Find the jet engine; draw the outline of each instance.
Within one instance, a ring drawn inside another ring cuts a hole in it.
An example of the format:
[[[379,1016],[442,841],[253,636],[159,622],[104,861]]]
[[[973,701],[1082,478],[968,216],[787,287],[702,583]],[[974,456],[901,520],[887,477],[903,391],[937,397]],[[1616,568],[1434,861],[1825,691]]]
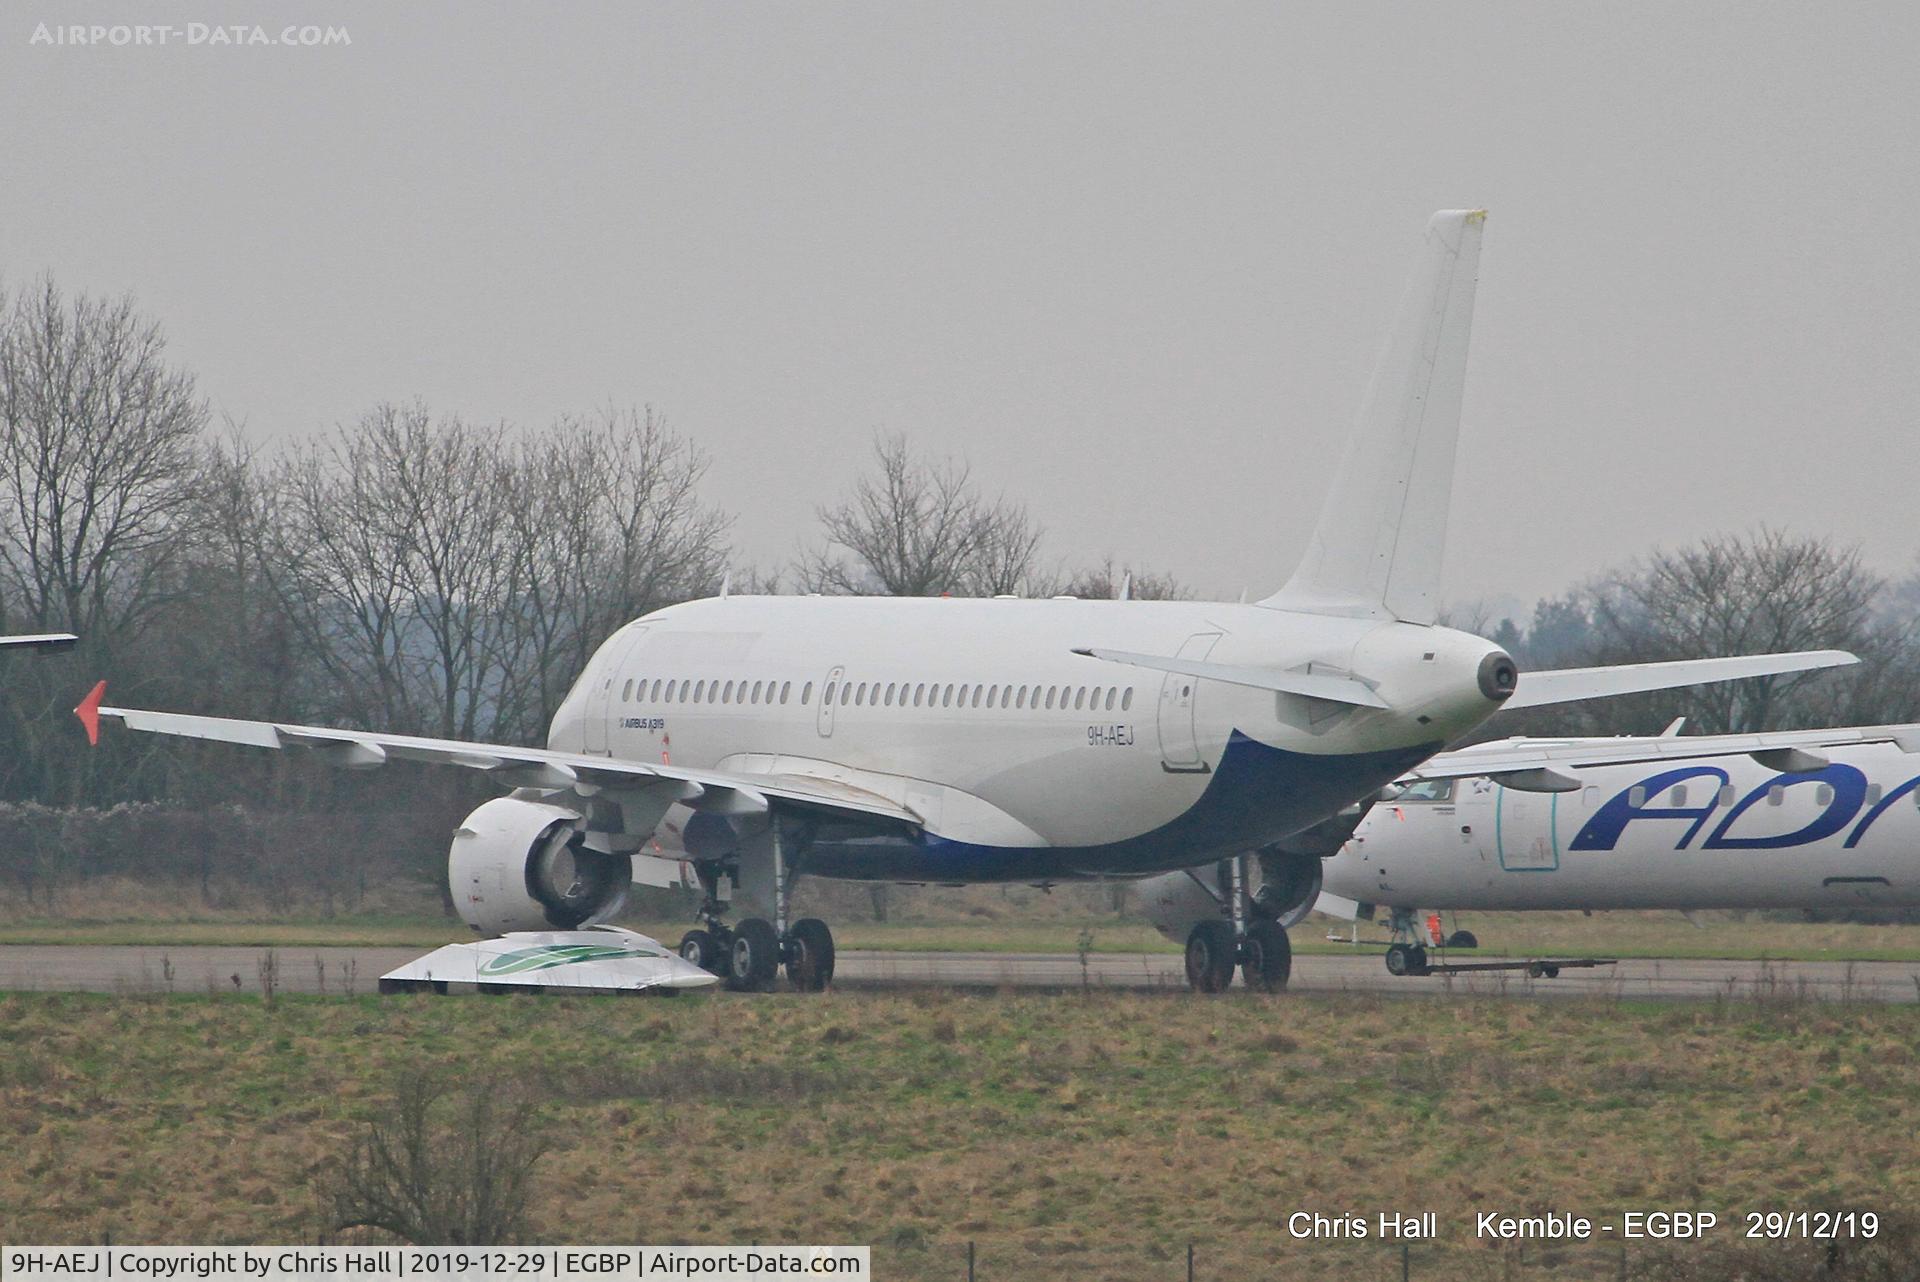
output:
[[[1322,857],[1316,854],[1267,849],[1257,855],[1259,871],[1258,885],[1253,894],[1253,909],[1256,914],[1277,921],[1282,927],[1291,929],[1307,917],[1321,891],[1323,866]]]
[[[632,883],[631,856],[588,849],[584,816],[559,805],[513,798],[487,801],[468,815],[456,831],[449,852],[449,886],[460,916],[478,933],[580,928],[611,919],[623,909]]]
[[[1194,925],[1203,919],[1226,919],[1232,878],[1229,864],[1224,861],[1144,879],[1138,886],[1143,912],[1159,932],[1176,943],[1184,944]],[[1320,855],[1267,848],[1255,856],[1257,871],[1250,883],[1252,916],[1271,919],[1289,930],[1305,919],[1318,897],[1322,882],[1322,863]]]

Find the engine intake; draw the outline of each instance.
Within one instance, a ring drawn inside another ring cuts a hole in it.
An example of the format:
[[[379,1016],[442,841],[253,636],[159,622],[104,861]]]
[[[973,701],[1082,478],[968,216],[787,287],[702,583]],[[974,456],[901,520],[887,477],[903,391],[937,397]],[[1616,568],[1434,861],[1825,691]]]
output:
[[[631,856],[589,850],[584,843],[585,820],[578,812],[547,803],[501,798],[484,803],[468,815],[454,835],[449,854],[449,886],[461,917],[478,933],[578,928],[611,919],[624,908],[632,882]]]

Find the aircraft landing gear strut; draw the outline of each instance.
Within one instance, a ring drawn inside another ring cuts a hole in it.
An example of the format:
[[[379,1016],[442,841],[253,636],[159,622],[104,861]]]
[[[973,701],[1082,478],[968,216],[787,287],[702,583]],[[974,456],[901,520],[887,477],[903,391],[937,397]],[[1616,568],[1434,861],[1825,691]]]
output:
[[[716,861],[695,865],[705,896],[700,911],[703,926],[685,933],[677,950],[683,958],[722,977],[733,991],[762,992],[773,990],[782,964],[795,991],[823,991],[832,981],[835,962],[834,942],[828,925],[817,917],[790,923],[790,897],[797,875],[787,864],[781,825],[775,820],[770,826],[774,921],[751,916],[730,927],[723,920],[730,904],[721,895],[721,878],[730,873],[737,881],[739,865],[729,868]]]
[[[1254,911],[1247,887],[1247,855],[1242,855],[1222,863],[1220,880],[1225,883],[1228,920],[1212,918],[1197,923],[1188,936],[1185,959],[1186,976],[1192,989],[1206,993],[1224,992],[1231,984],[1236,966],[1240,969],[1245,986],[1256,992],[1277,992],[1285,989],[1291,974],[1291,949],[1286,930],[1276,920]]]

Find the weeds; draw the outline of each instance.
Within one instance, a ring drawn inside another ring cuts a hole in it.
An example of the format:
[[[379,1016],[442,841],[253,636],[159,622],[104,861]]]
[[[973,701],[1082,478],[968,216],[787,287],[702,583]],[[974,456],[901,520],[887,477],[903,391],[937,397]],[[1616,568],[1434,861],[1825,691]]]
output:
[[[493,1245],[523,1241],[528,1234],[533,1169],[554,1144],[538,1124],[532,1100],[494,1080],[477,1081],[455,1096],[435,1074],[426,1071],[401,1078],[393,1107],[374,1119],[330,1173],[330,1218],[334,1231],[374,1228],[414,1245]]]

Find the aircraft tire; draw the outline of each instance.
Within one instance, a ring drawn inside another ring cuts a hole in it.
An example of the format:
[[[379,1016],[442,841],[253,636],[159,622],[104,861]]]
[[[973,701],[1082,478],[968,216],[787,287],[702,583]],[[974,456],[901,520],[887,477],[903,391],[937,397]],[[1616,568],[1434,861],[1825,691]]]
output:
[[[824,990],[832,981],[835,962],[835,947],[829,927],[821,919],[807,918],[795,922],[789,932],[786,966],[789,982],[796,991],[815,992]]]
[[[734,929],[732,945],[729,956],[728,986],[736,991],[759,992],[771,991],[778,973],[780,946],[778,937],[771,923],[763,919],[750,918],[740,922]]]
[[[683,959],[711,973],[725,974],[719,942],[710,931],[702,929],[695,929],[685,933],[677,948],[678,955]]]
[[[1241,943],[1241,969],[1244,983],[1251,991],[1272,993],[1284,991],[1289,981],[1291,968],[1291,949],[1287,931],[1274,920],[1257,918],[1248,923],[1246,933]]]
[[[1225,992],[1231,984],[1236,961],[1237,945],[1232,925],[1222,920],[1203,920],[1194,926],[1188,938],[1185,957],[1186,972],[1189,984],[1196,991],[1206,993]]]
[[[1386,952],[1386,969],[1394,976],[1420,976],[1429,973],[1426,952],[1423,946],[1398,943],[1389,946]]]
[[[1468,949],[1476,949],[1478,945],[1477,937],[1470,931],[1462,929],[1454,931],[1447,941],[1447,946],[1451,948]]]

